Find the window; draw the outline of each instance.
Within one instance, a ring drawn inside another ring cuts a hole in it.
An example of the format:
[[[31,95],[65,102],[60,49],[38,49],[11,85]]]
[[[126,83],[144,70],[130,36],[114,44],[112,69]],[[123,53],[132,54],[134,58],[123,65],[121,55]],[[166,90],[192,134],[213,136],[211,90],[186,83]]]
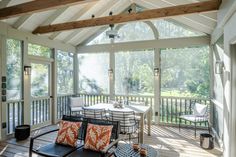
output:
[[[22,42],[18,40],[11,39],[7,39],[6,44],[7,62],[7,77],[6,75],[7,81],[7,85],[6,83],[7,91],[7,100],[17,100],[22,98],[22,94],[21,96],[22,90],[22,49]]]
[[[51,50],[50,48],[38,45],[29,43],[28,46],[28,54],[31,55],[39,56],[49,58],[51,57]]]
[[[110,31],[110,28],[106,29],[105,31],[101,33],[87,44],[88,45],[104,44],[110,43],[112,41],[108,38],[110,37],[107,37],[106,33],[109,29]]]
[[[126,24],[119,29],[118,34],[120,37],[115,39],[115,42],[123,42],[136,41],[151,40],[155,39],[152,29],[145,23],[143,22],[132,22],[134,23],[130,23]]]
[[[147,40],[151,40],[155,39],[152,29],[151,30],[150,26],[143,22],[132,22],[134,23],[129,23],[122,26],[120,28],[118,31],[118,37],[115,38],[115,42],[121,42],[138,41]],[[111,41],[109,38],[106,34],[107,31],[111,29],[109,28],[103,32],[87,44],[88,45],[104,44],[111,43]],[[116,26],[114,29],[116,28],[117,30]]]
[[[173,21],[161,20],[152,20],[153,23],[157,29],[159,33],[159,37],[160,39],[169,38],[189,37],[197,36],[201,36],[205,35],[204,33],[200,33],[200,32],[193,31],[187,28],[187,25],[185,28],[184,26],[178,23]]]
[[[223,104],[223,90],[224,92],[223,88],[223,84],[222,75],[218,74],[217,75],[214,71],[213,89],[214,87],[213,94],[213,98],[217,100],[218,101]],[[224,58],[224,40],[223,36],[214,44],[213,59],[213,68],[215,71],[215,65],[216,61],[222,61],[224,60],[223,56]]]
[[[109,64],[109,54],[107,53],[97,53],[95,54],[78,54],[79,68],[79,89],[80,93],[100,94],[108,94],[109,92],[109,78],[108,74]]]
[[[208,98],[209,96],[210,81],[209,80],[210,76],[209,67],[209,46],[203,47],[197,47],[177,49],[163,49],[161,52],[161,96],[175,96],[196,97],[202,97]]]
[[[119,52],[115,53],[115,92],[116,94],[133,95],[153,95],[154,91],[153,76],[154,54],[153,50],[145,50],[141,51],[133,51]]]
[[[50,66],[47,64],[43,64],[31,63],[32,70],[31,75],[31,96],[34,97],[40,97],[49,96],[49,74]]]
[[[73,89],[73,72],[74,74],[73,67],[73,53],[64,52],[60,50],[58,50],[56,58],[57,60],[57,93],[60,94],[72,94],[74,92]]]

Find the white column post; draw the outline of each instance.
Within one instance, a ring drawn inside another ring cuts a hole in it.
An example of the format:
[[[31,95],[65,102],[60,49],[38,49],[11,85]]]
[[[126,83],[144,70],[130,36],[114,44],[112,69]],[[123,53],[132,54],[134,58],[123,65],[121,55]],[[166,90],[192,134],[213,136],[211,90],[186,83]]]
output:
[[[109,70],[112,70],[112,75],[109,75],[109,89],[110,99],[115,99],[115,56],[113,46],[111,46],[109,50],[109,55],[110,53],[109,58],[110,56],[109,61]],[[111,44],[113,45],[114,44],[114,40],[111,40]]]
[[[210,72],[210,76],[209,80],[211,80],[210,83],[210,115],[209,119],[210,117],[209,121],[212,126],[213,122],[213,113],[212,115],[213,111],[213,102],[212,104],[211,99],[213,98],[213,94],[214,78],[214,68],[213,64],[214,66],[213,60],[213,56],[214,50],[213,45],[209,45],[209,53],[210,51],[209,56]]]
[[[109,75],[109,87],[110,99],[114,99],[115,97],[115,81],[114,83],[115,77],[115,55],[113,51],[112,51],[108,54],[110,54],[109,57],[110,55],[109,65],[109,69],[113,71],[113,74],[111,75]]]
[[[1,50],[0,54],[1,60],[1,76],[0,81],[2,86],[2,77],[5,76],[6,76],[6,36],[2,35],[1,37],[0,35],[0,46]],[[2,140],[6,139],[7,135],[7,130],[6,126],[7,122],[7,103],[2,101],[2,91],[1,93],[1,122],[1,138]]]
[[[52,115],[52,124],[56,124],[58,120],[57,117],[57,58],[56,60],[57,53],[57,49],[53,48],[55,49],[52,49],[52,51],[54,62],[52,62],[52,78],[50,84],[51,82],[52,94],[52,113],[51,111]]]
[[[31,114],[31,89],[30,85],[31,83],[31,79],[30,75],[24,75],[24,69],[23,71],[23,95],[24,103],[23,118],[24,124],[31,124],[31,117],[32,119]],[[30,62],[28,58],[28,41],[26,38],[23,42],[23,70],[25,65],[30,65]]]
[[[159,73],[158,76],[154,76],[154,108],[153,106],[154,110],[154,117],[155,123],[159,124],[160,120],[160,105],[161,101],[160,101],[161,99],[160,92],[161,94],[160,89],[161,91],[160,86],[161,88],[160,84],[161,78],[160,72],[161,74],[160,63],[160,49],[154,49],[154,68],[158,68],[159,69]]]
[[[79,86],[78,88],[79,84],[78,86],[79,80],[79,73],[78,68],[79,70],[78,60],[77,53],[74,53],[73,60],[73,67],[74,75],[73,82],[74,90],[74,94],[77,95],[79,94]]]

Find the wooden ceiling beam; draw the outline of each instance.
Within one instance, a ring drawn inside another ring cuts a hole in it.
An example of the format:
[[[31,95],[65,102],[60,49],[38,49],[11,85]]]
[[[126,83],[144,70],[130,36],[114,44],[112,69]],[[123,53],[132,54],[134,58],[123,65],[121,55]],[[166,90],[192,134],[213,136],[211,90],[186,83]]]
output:
[[[0,9],[0,20],[19,16],[27,14],[31,14],[33,13],[45,11],[53,9],[55,9],[81,3],[85,3],[93,1],[98,1],[96,0],[35,0],[33,1],[32,1],[16,5]]]
[[[63,23],[59,24],[45,26],[41,26],[37,28],[33,31],[33,34],[41,34],[53,32],[69,30],[89,27],[107,25],[113,23],[113,24],[122,23],[133,21],[137,21],[151,19],[165,18],[182,15],[191,14],[196,13],[213,11],[218,10],[220,5],[219,1],[215,0],[210,0],[212,1],[201,2],[195,3],[176,6],[161,8],[143,11],[143,12],[127,14],[123,14],[110,16],[103,17],[91,19],[72,22]]]

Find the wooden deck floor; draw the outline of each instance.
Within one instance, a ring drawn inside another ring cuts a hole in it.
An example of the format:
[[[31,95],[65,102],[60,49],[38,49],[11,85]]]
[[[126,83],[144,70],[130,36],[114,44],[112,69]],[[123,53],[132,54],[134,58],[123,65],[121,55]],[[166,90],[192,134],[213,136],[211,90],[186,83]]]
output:
[[[193,130],[189,129],[181,129],[180,134],[178,128],[174,127],[160,126],[152,126],[152,136],[145,135],[145,143],[150,145],[155,148],[159,151],[161,157],[220,157],[222,154],[221,150],[216,146],[214,150],[209,150],[211,151],[201,149],[199,145],[199,137],[195,139]],[[28,157],[29,140],[22,141],[17,143],[14,138],[8,139],[10,140],[0,142],[0,155],[10,157]],[[49,136],[44,137],[37,141],[36,145],[39,146],[48,143],[53,142],[57,134],[52,134]],[[36,131],[32,133],[32,135],[41,133],[47,130],[51,129],[57,126],[51,126]],[[197,132],[199,136],[199,132],[206,132],[201,130]]]

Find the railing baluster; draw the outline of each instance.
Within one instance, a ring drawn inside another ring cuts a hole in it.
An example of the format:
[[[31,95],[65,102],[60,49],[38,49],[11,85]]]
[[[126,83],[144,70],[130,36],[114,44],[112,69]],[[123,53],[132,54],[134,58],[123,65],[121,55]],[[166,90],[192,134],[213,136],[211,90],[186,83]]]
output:
[[[171,103],[170,101],[171,105],[171,124],[173,122],[173,118],[172,113],[173,115],[173,111],[172,106],[173,108],[172,102],[172,98],[170,99]]]
[[[10,120],[11,115],[10,110],[10,103],[8,103],[7,106],[7,114],[8,112],[7,118],[7,122],[8,126],[7,124],[8,128],[8,133],[12,132],[11,131],[10,129],[11,125]]]
[[[177,125],[177,120],[178,112],[177,103],[177,99],[175,97],[175,122]]]
[[[12,103],[12,108],[13,108],[12,112],[13,114],[12,118],[14,119],[12,119],[13,125],[13,132],[15,128],[15,103]]]
[[[185,110],[185,114],[187,114],[187,108],[186,103],[186,99],[184,99]],[[187,123],[185,120],[185,125]]]

